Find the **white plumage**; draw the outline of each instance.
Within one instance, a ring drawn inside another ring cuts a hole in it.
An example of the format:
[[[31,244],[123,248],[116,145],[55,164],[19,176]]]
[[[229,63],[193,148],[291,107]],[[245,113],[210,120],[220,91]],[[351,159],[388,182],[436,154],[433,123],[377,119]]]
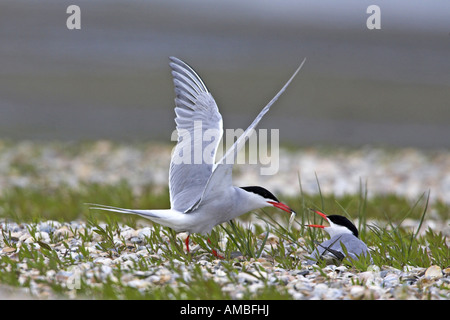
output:
[[[274,206],[288,212],[294,211],[282,203],[271,193],[262,187],[252,187],[240,188],[232,185],[232,168],[238,152],[244,145],[252,131],[274,103],[287,87],[304,64],[305,59],[289,80],[272,100],[265,106],[252,123],[218,162],[214,163],[218,146],[223,134],[222,118],[214,99],[204,83],[195,71],[188,65],[176,57],[170,57],[174,85],[176,97],[175,102],[176,124],[178,139],[172,158],[169,171],[169,187],[171,208],[167,210],[145,210],[127,209],[96,204],[92,204],[90,208],[128,214],[134,214],[171,228],[178,232],[198,233],[205,234],[210,232],[214,226],[233,219],[249,211],[268,206]],[[184,157],[184,152],[188,152],[193,163],[186,164],[175,160]],[[202,138],[207,131],[213,139],[204,142]],[[189,236],[185,242],[189,252]],[[201,150],[201,157],[194,153]]]

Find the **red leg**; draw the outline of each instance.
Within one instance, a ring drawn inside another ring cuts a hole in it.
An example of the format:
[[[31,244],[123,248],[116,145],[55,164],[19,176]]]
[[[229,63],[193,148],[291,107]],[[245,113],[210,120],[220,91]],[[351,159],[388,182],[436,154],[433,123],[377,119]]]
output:
[[[188,254],[190,252],[189,243],[189,239],[190,235],[188,235],[185,241],[186,249]]]
[[[224,257],[218,254],[216,250],[212,249],[211,248],[211,253],[216,257],[220,259],[224,259]],[[208,243],[211,244],[211,242],[209,238],[208,239]]]

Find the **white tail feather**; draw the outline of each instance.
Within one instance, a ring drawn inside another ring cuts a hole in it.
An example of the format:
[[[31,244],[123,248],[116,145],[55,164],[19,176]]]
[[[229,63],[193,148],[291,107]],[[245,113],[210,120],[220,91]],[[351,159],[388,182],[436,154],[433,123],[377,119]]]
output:
[[[108,211],[112,212],[116,212],[126,214],[133,214],[141,216],[147,218],[157,218],[159,217],[154,214],[153,214],[148,210],[138,210],[128,209],[110,206],[97,204],[88,203],[86,204],[90,206],[89,209]]]

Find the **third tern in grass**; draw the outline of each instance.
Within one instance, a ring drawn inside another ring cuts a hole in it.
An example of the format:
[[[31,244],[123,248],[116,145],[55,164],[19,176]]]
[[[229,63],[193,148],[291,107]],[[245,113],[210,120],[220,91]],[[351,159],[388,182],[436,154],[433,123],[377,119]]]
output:
[[[176,97],[175,101],[176,125],[178,136],[178,141],[172,156],[169,172],[170,209],[155,210],[128,209],[96,204],[91,204],[91,208],[140,216],[179,232],[187,232],[186,248],[189,253],[189,234],[194,233],[207,234],[217,225],[231,220],[250,211],[269,206],[273,206],[290,213],[292,218],[295,213],[291,208],[281,202],[269,191],[262,187],[257,186],[243,187],[235,187],[232,183],[232,170],[238,151],[242,148],[257,125],[273,104],[285,90],[302,67],[306,59],[301,64],[287,82],[271,101],[264,107],[251,124],[217,163],[214,162],[218,146],[223,134],[222,116],[219,112],[216,102],[200,77],[190,66],[178,58],[170,57],[174,85]],[[195,137],[195,123],[200,121],[202,133],[208,130],[218,133],[212,143],[214,147],[210,152],[204,152],[200,163],[181,163],[174,158],[185,152],[191,152],[191,159],[195,158],[194,151],[200,147],[202,151],[211,146],[211,141],[207,144],[200,139],[184,139],[182,135],[189,133]]]
[[[330,235],[330,239],[318,245],[318,247],[312,254],[313,259],[307,262],[311,264],[320,259],[331,260],[331,263],[345,259],[345,252],[341,246],[344,246],[348,254],[352,259],[356,259],[362,254],[370,256],[369,250],[365,243],[358,238],[359,233],[355,225],[344,216],[336,215],[326,215],[319,211],[310,209],[326,220],[329,224],[329,226],[319,225],[307,225],[308,227],[321,228],[325,230]]]

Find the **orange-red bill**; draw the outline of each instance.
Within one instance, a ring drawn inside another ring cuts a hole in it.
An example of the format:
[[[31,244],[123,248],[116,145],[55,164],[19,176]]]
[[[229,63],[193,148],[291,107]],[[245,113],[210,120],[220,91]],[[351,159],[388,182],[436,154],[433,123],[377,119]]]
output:
[[[305,225],[308,227],[323,228],[325,228],[325,226],[321,225],[316,225],[310,224],[312,225]]]
[[[326,220],[328,220],[327,216],[323,213],[319,211],[312,209],[310,209],[322,217]]]
[[[319,211],[313,209],[309,209],[313,211],[319,215],[323,218],[328,221],[328,220],[327,216],[323,213]],[[316,225],[313,224],[309,225],[306,226],[310,227],[321,228],[325,228],[325,226],[321,225]]]
[[[295,218],[296,214],[297,213],[288,206],[280,202],[268,201],[268,203],[280,209],[289,213],[291,213],[290,220],[289,218],[288,230],[290,230],[292,224]]]
[[[284,204],[280,202],[278,202],[268,201],[268,203],[282,210],[290,213],[294,211],[291,208]]]

